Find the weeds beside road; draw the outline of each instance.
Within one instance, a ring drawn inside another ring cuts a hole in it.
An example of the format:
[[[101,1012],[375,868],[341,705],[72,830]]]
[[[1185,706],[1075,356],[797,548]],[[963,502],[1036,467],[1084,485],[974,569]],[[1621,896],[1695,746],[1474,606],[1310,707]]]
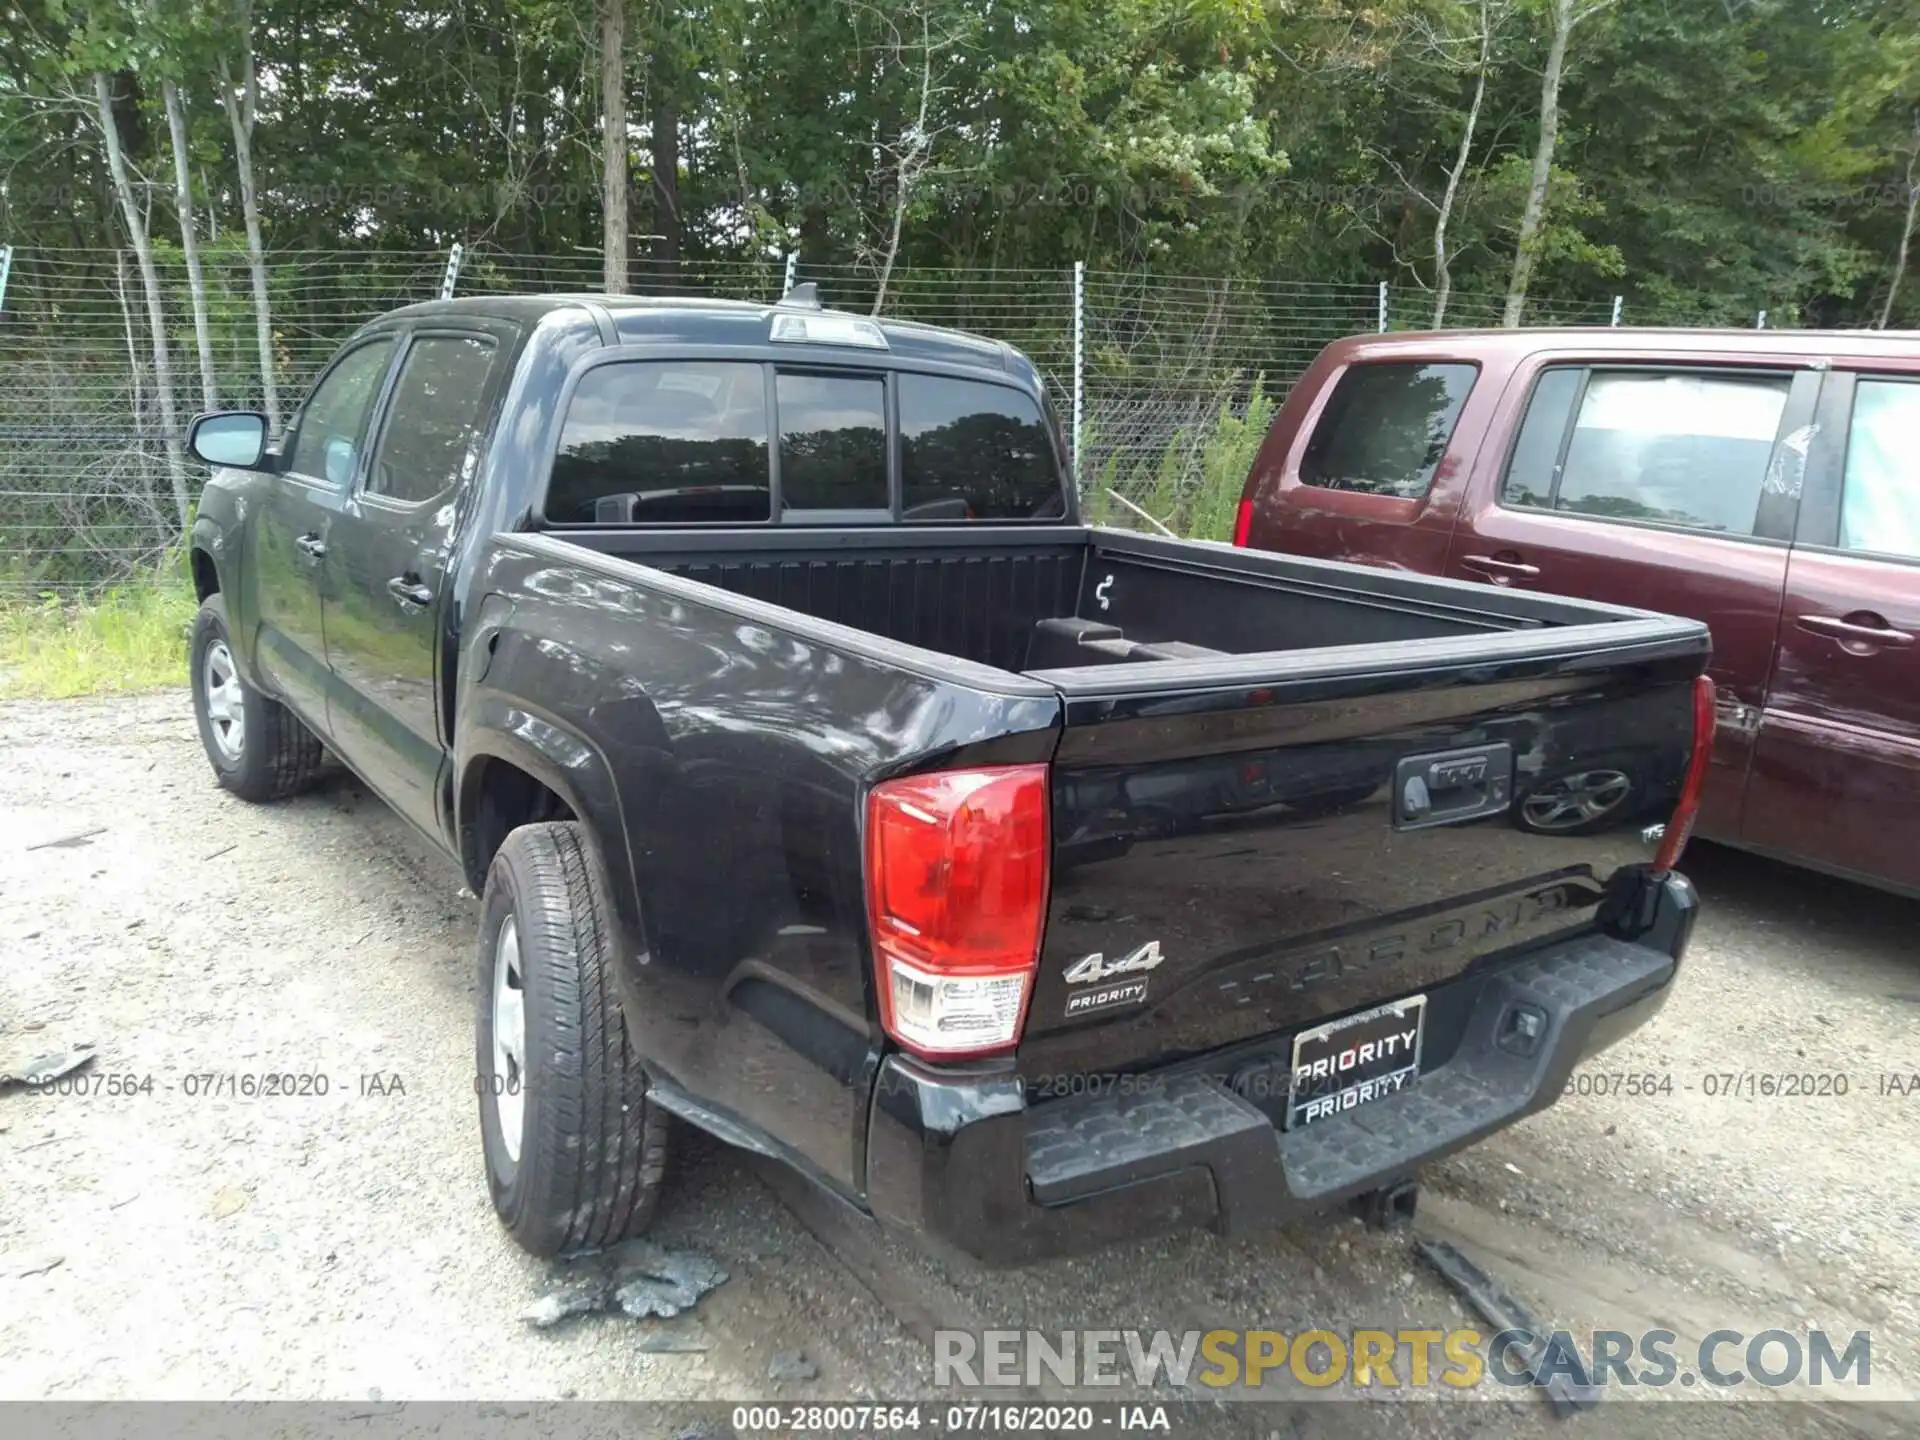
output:
[[[53,699],[139,692],[183,684],[186,677],[186,630],[196,608],[192,590],[172,567],[158,575],[141,577],[89,599],[69,604],[52,595],[33,602],[0,605],[0,699]]]

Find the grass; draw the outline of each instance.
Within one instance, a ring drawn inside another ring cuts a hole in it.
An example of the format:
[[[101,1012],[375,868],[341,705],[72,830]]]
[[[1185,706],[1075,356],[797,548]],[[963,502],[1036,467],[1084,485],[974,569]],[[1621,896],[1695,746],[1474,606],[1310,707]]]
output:
[[[50,594],[35,603],[0,606],[0,699],[72,697],[136,692],[183,684],[187,678],[185,630],[197,609],[192,591],[172,565],[81,602],[65,602]]]
[[[1090,522],[1145,530],[1147,523],[1113,500],[1110,491],[1120,491],[1175,533],[1185,538],[1224,541],[1231,539],[1235,514],[1246,479],[1277,409],[1275,400],[1265,392],[1264,377],[1257,377],[1248,398],[1237,408],[1230,396],[1223,397],[1216,413],[1198,426],[1180,428],[1154,462],[1142,463],[1130,457],[1109,458],[1081,499]]]

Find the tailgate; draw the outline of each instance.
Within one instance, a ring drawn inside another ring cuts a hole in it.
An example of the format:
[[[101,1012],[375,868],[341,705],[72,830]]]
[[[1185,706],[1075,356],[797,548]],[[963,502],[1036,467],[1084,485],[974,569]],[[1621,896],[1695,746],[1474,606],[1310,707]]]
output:
[[[1499,953],[1593,925],[1603,889],[1616,868],[1651,861],[1655,846],[1644,833],[1670,816],[1692,751],[1693,682],[1707,663],[1707,632],[1694,623],[1642,616],[1613,622],[1207,660],[1034,672],[1062,692],[1067,715],[1052,774],[1053,866],[1046,933],[1019,1061],[1029,1078],[1127,1072],[1298,1029],[1387,1000],[1429,991]]]

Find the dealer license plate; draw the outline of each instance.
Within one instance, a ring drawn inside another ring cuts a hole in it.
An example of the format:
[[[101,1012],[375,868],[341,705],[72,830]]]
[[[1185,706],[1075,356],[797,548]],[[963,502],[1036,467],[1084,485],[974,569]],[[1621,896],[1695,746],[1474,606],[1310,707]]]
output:
[[[1293,1129],[1335,1116],[1409,1087],[1418,1078],[1426,999],[1424,995],[1396,1001],[1301,1032],[1294,1040],[1286,1128]]]

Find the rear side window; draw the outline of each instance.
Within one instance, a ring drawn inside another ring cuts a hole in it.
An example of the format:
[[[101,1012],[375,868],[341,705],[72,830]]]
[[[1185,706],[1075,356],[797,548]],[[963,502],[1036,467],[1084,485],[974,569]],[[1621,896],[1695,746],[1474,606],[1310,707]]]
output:
[[[1862,379],[1856,385],[1843,480],[1840,544],[1844,549],[1920,559],[1920,383]]]
[[[890,505],[886,455],[885,383],[878,377],[781,372],[777,377],[777,405],[780,422],[781,501],[786,510],[887,510]]]
[[[1668,524],[1734,535],[1755,535],[1769,466],[1791,382],[1786,375],[1739,375],[1698,371],[1586,371],[1577,368],[1547,371],[1537,384],[1503,485],[1502,499],[1507,505]]]
[[[1472,364],[1394,363],[1355,365],[1342,374],[1310,440],[1300,466],[1300,481],[1318,487],[1415,499],[1426,496],[1478,371]]]
[[[490,339],[462,336],[429,336],[416,339],[405,355],[365,490],[403,502],[421,502],[443,493],[458,480],[474,448],[494,350]]]
[[[905,373],[898,381],[902,458],[902,518],[909,522],[955,519],[1024,519],[1064,513],[1063,486],[1047,423],[1031,397],[1005,386]]]
[[[545,518],[554,523],[715,523],[769,520],[771,512],[768,425],[764,370],[754,362],[646,361],[601,365],[583,375],[567,414],[549,488]]]

